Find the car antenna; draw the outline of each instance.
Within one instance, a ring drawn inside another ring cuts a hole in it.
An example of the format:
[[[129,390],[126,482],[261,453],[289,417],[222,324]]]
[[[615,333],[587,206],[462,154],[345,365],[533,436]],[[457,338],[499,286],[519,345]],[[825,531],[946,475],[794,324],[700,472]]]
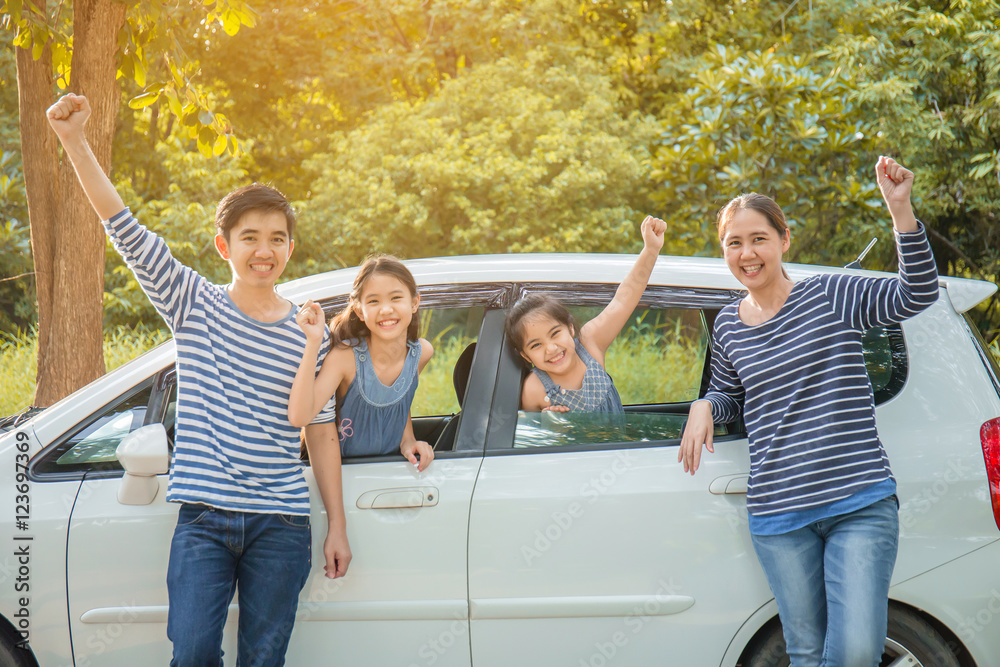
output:
[[[861,269],[861,262],[878,240],[877,237],[874,237],[855,260],[847,264],[844,268],[855,269]]]

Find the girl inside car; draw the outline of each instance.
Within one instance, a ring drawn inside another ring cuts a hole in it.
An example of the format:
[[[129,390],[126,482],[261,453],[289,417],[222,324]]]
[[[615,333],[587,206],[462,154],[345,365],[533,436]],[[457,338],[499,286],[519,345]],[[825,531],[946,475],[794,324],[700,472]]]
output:
[[[330,399],[336,395],[342,456],[364,456],[389,454],[399,451],[421,471],[433,460],[433,452],[429,444],[415,439],[409,413],[420,373],[433,355],[433,348],[427,340],[418,338],[418,311],[420,299],[413,275],[399,260],[390,256],[375,256],[367,259],[360,267],[346,307],[331,322],[333,344],[318,374],[313,373],[325,325],[322,308],[310,300],[298,312],[297,321],[307,336],[307,345],[291,390],[288,411],[289,421],[296,426],[307,425]]]
[[[877,182],[892,219],[898,253],[898,277],[874,278],[852,273],[828,273],[793,282],[781,265],[792,239],[782,211],[769,197],[753,193],[734,198],[718,213],[718,233],[727,266],[748,291],[746,297],[721,309],[714,326],[710,385],[705,398],[692,403],[677,459],[693,475],[700,465],[703,445],[712,453],[713,424],[744,420],[749,440],[750,470],[747,497],[751,540],[776,600],[792,667],[827,665],[873,667],[880,663],[886,637],[888,590],[898,546],[898,504],[895,479],[876,427],[873,393],[862,352],[862,334],[868,328],[888,325],[916,315],[936,301],[939,278],[925,231],[915,217],[910,202],[913,174],[890,158],[881,157],[876,164]]]
[[[640,227],[644,246],[631,270],[619,286],[612,300],[598,316],[577,329],[568,309],[557,300],[546,295],[528,295],[520,299],[510,310],[505,323],[507,337],[533,370],[522,387],[521,408],[527,411],[564,411],[575,410],[592,412],[623,413],[623,406],[616,388],[604,368],[606,352],[635,309],[645,289],[664,239],[666,223],[648,215]]]

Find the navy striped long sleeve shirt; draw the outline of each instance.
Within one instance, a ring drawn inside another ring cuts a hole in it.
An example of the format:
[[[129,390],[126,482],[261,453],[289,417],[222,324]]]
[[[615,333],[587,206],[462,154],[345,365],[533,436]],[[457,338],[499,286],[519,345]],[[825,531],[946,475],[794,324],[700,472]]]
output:
[[[305,347],[305,335],[296,323],[291,305],[289,315],[275,322],[260,322],[245,315],[233,304],[225,286],[212,284],[192,269],[173,258],[165,242],[144,227],[126,209],[104,223],[108,235],[137,278],[140,285],[173,332],[176,345],[178,390],[174,449],[168,484],[167,501],[205,504],[217,508],[248,512],[309,515],[309,493],[300,458],[299,429],[292,426],[287,417],[288,396]],[[314,423],[333,421],[335,403],[331,401]],[[327,333],[316,371],[330,344]]]
[[[914,232],[895,235],[900,264],[898,278],[874,278],[843,274],[823,274],[795,283],[787,300],[775,316],[760,325],[749,326],[740,321],[737,302],[723,308],[716,319],[713,334],[712,378],[705,398],[711,402],[715,423],[726,423],[743,416],[749,436],[750,470],[747,498],[751,532],[762,535],[787,533],[819,520],[853,511],[895,493],[895,481],[876,429],[873,392],[864,362],[861,340],[865,329],[891,324],[913,316],[930,306],[938,296],[938,275],[923,225]]]

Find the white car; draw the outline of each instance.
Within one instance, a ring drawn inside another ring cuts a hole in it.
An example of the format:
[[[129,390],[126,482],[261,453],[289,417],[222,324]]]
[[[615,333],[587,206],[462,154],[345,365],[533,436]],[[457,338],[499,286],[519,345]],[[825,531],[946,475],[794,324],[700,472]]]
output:
[[[751,546],[745,508],[749,447],[741,424],[722,426],[697,475],[687,475],[676,461],[680,432],[690,402],[706,389],[710,329],[719,308],[739,297],[739,285],[721,260],[660,257],[637,313],[607,355],[607,366],[626,404],[626,424],[602,422],[591,415],[518,412],[519,386],[526,371],[502,333],[505,310],[524,291],[545,291],[560,297],[584,322],[606,304],[635,259],[624,255],[504,255],[408,261],[421,289],[421,332],[438,352],[423,376],[413,412],[417,437],[435,443],[437,458],[422,474],[398,455],[345,460],[343,472],[349,536],[354,558],[346,578],[326,580],[321,567],[325,520],[312,477],[313,574],[304,589],[286,663],[294,667],[336,664],[414,667],[778,666],[786,665],[775,603]],[[166,567],[178,506],[163,501],[174,404],[173,342],[149,352],[18,425],[0,438],[0,481],[9,507],[0,524],[0,665],[136,667],[168,664]],[[943,277],[941,297],[929,310],[899,326],[869,331],[865,346],[876,397],[879,429],[899,484],[901,539],[892,585],[885,665],[990,667],[1000,662],[1000,374],[965,312],[993,293],[995,284]],[[319,300],[330,314],[344,305],[355,271],[348,269],[286,283],[280,291],[292,301]],[[235,601],[223,641],[227,663],[235,657]],[[838,269],[788,265],[793,280]]]

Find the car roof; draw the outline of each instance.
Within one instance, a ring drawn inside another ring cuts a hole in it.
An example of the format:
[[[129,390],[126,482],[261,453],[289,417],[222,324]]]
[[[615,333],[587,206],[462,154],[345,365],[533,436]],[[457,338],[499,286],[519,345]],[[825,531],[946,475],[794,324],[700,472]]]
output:
[[[443,257],[403,260],[420,286],[477,283],[537,282],[548,283],[618,283],[626,276],[636,260],[636,255],[625,254],[559,253],[510,253]],[[721,258],[668,256],[660,255],[648,283],[658,285],[739,290],[743,289]],[[280,294],[299,303],[307,298],[322,299],[348,293],[359,268],[352,267],[319,274],[287,282],[279,286]],[[942,276],[941,283],[948,288],[952,303],[958,312],[964,312],[989,296],[998,288],[995,284],[984,281]],[[785,268],[794,281],[823,273],[850,274],[878,277],[893,277],[891,273],[814,265],[786,263]]]

